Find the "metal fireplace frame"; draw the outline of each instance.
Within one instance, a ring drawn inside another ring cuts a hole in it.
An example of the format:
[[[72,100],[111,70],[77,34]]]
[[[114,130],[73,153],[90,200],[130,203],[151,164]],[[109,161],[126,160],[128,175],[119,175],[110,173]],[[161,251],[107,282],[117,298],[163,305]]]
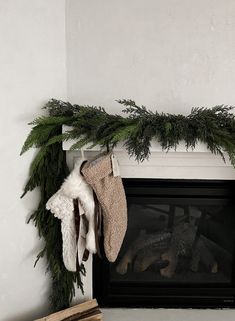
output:
[[[105,258],[104,254],[102,260],[95,256],[93,260],[93,295],[102,307],[152,307],[156,308],[160,307],[171,308],[235,308],[235,259],[233,262],[233,272],[231,284],[221,284],[214,286],[211,284],[206,285],[200,284],[193,284],[186,285],[173,283],[174,285],[165,283],[164,286],[157,286],[154,284],[148,285],[139,283],[139,284],[117,283],[111,284],[109,280],[109,263]],[[127,196],[132,196],[153,197],[154,195],[166,197],[175,196],[179,195],[181,198],[185,192],[185,197],[202,197],[206,199],[208,197],[218,199],[230,199],[235,205],[235,181],[229,180],[202,180],[188,179],[184,180],[180,179],[139,179],[132,178],[123,180]],[[235,258],[235,252],[233,257]]]

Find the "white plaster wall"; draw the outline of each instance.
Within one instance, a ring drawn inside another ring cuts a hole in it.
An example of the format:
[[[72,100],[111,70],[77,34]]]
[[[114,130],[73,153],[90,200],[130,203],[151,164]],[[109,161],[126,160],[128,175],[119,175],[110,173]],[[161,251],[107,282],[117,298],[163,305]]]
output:
[[[235,104],[235,92],[234,88],[235,78],[235,0],[130,0],[67,0],[66,14],[67,18],[67,40],[68,98],[72,103],[102,105],[110,112],[119,112],[123,108],[114,101],[120,98],[133,98],[137,103],[147,105],[154,110],[177,113],[189,113],[192,106],[213,106],[219,104]],[[235,311],[226,311],[219,313],[211,311],[202,311],[142,310],[121,310],[109,309],[104,311],[105,320],[176,320],[208,320],[222,319],[231,320],[235,318]],[[86,285],[89,292],[91,284],[87,280]]]
[[[116,112],[122,108],[113,100],[121,98],[131,98],[140,103],[162,111],[188,113],[192,106],[211,106],[222,103],[229,104],[235,104],[235,92],[234,88],[235,78],[235,0],[229,0],[105,0],[67,0],[67,37],[68,59],[68,96],[71,101],[83,104],[103,105],[111,111]]]
[[[48,304],[49,277],[44,275],[44,262],[39,262],[37,268],[33,269],[34,258],[41,246],[34,227],[25,223],[29,213],[36,207],[38,199],[35,193],[26,196],[23,201],[19,199],[33,153],[32,151],[19,158],[20,148],[29,130],[25,125],[39,114],[41,105],[51,97],[66,99],[66,57],[65,34],[65,8],[67,20],[67,63],[68,71],[67,80],[68,100],[78,103],[104,105],[110,111],[115,112],[120,111],[120,107],[114,100],[120,98],[133,98],[138,102],[163,111],[188,113],[191,106],[202,105],[210,106],[221,103],[234,104],[235,98],[234,84],[235,52],[235,2],[231,0],[167,0],[44,0],[0,0],[0,74],[1,138],[0,142],[1,158],[0,175],[1,179],[0,268],[0,321],[28,321],[47,313]],[[124,311],[123,320],[132,315],[136,321],[136,312]],[[115,319],[115,311],[110,310],[105,314],[108,320]],[[148,320],[148,312],[142,317]],[[212,315],[206,319],[213,319]]]
[[[48,290],[50,286],[49,276],[45,274],[44,262],[39,262],[37,268],[33,268],[35,257],[42,245],[38,238],[36,229],[32,224],[26,225],[27,216],[36,208],[38,200],[37,193],[32,193],[20,201],[22,189],[27,177],[29,165],[33,155],[32,151],[21,157],[19,155],[21,147],[30,129],[27,123],[40,114],[42,105],[52,97],[66,99],[66,90],[65,5],[65,0],[0,0],[0,125],[0,146],[1,158],[0,175],[1,179],[0,204],[0,321],[26,321],[33,320],[47,313],[48,307]]]

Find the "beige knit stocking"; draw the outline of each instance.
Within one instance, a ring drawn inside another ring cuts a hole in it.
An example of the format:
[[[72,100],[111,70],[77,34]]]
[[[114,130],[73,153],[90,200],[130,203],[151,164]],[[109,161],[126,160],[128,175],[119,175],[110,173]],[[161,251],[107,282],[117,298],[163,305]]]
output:
[[[95,159],[85,164],[82,170],[84,176],[87,183],[91,185],[95,192],[98,200],[102,208],[103,212],[104,247],[106,256],[110,262],[114,262],[117,257],[124,238],[127,226],[127,208],[126,199],[121,177],[119,176],[114,177],[113,172],[111,158],[111,153],[106,153],[100,155]]]

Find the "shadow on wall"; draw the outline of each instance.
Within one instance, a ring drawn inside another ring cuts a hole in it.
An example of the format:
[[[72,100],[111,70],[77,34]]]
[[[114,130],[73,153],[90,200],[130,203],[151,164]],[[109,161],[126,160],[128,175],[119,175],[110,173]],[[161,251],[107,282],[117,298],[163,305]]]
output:
[[[45,307],[41,307],[43,308],[41,309],[37,307],[37,309],[29,310],[26,312],[12,316],[8,318],[4,319],[4,321],[31,321],[36,320],[42,318],[47,315],[49,314],[49,308],[48,311],[45,311]],[[38,312],[39,311],[41,312]]]

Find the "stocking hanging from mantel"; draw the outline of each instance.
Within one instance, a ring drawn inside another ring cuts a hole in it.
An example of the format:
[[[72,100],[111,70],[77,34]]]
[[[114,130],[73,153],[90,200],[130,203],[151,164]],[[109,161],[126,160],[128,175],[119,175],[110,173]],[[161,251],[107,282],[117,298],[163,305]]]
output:
[[[114,262],[118,256],[127,228],[127,208],[126,197],[120,174],[118,168],[116,157],[112,152],[104,153],[100,154],[85,164],[82,169],[82,173],[87,181],[93,189],[102,208],[103,220],[104,244],[105,255],[110,262]]]
[[[90,161],[84,161],[84,159],[76,163],[74,168],[61,187],[47,202],[46,207],[53,214],[61,220],[61,225],[63,244],[63,258],[65,266],[69,271],[76,271],[77,267],[77,258],[79,267],[86,256],[86,252],[94,253],[99,252],[99,243],[100,229],[101,220],[103,223],[104,243],[105,255],[110,262],[114,262],[118,256],[127,228],[127,208],[125,192],[120,175],[118,164],[116,157],[112,152],[105,152],[98,155]],[[102,220],[98,213],[102,212]],[[78,227],[78,233],[75,232]]]
[[[79,265],[81,264],[85,250],[86,249],[91,253],[96,253],[95,228],[95,203],[92,189],[86,182],[80,172],[80,169],[84,161],[80,161],[75,164],[75,166],[73,170],[62,185],[60,189],[47,202],[46,207],[53,214],[61,220],[61,227],[63,243],[63,260],[66,268],[70,271],[76,272],[77,256]],[[75,205],[74,200],[78,200],[80,220],[79,221],[79,226],[78,241],[77,238],[75,216]],[[87,232],[86,231],[85,220],[83,216],[84,214],[86,218],[88,227]]]

